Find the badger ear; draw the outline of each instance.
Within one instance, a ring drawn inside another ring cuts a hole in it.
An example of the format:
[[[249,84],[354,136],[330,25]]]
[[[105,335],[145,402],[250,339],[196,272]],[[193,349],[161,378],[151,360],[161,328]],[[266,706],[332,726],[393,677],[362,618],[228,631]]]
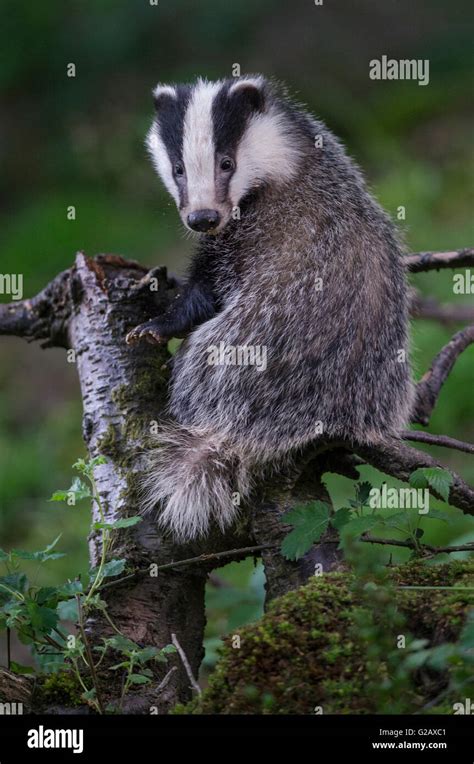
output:
[[[256,111],[263,111],[265,105],[264,84],[263,78],[259,77],[247,78],[241,79],[233,83],[229,89],[229,97],[237,97],[247,104],[250,109]]]
[[[156,111],[159,111],[165,102],[169,102],[170,99],[177,100],[177,94],[175,89],[173,86],[158,84],[153,91],[153,99]]]

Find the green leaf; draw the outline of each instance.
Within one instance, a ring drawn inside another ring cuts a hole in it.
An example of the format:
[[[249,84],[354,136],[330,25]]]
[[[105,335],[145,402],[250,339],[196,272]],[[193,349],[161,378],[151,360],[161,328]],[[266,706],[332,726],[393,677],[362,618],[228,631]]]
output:
[[[54,492],[49,501],[69,501],[72,497],[75,503],[86,498],[91,498],[92,494],[89,487],[78,477],[75,477],[70,488],[67,490],[59,490]]]
[[[431,654],[431,649],[426,649],[424,650],[419,650],[408,655],[405,660],[405,666],[410,670],[417,670],[427,662]]]
[[[35,674],[35,669],[30,666],[23,665],[14,661],[11,661],[10,668],[14,673],[22,675]]]
[[[302,557],[321,536],[328,526],[330,509],[327,503],[319,501],[297,507],[285,514],[282,518],[282,522],[293,525],[294,529],[285,537],[282,544],[281,551],[285,558],[291,560],[297,560]]]
[[[382,515],[365,515],[367,516],[358,517],[347,523],[344,527],[344,535],[359,536],[372,528],[376,525],[382,523],[384,519]]]
[[[35,593],[35,599],[38,605],[44,605],[48,603],[54,602],[55,605],[58,597],[58,587],[42,587]]]
[[[5,614],[7,614],[6,625],[11,628],[20,628],[21,622],[17,619],[20,619],[24,622],[29,622],[29,615],[25,603],[16,601],[12,601],[6,604],[3,609]]]
[[[41,562],[45,562],[49,560],[59,559],[66,555],[63,553],[51,553],[51,551],[56,545],[61,537],[61,533],[56,539],[43,550],[34,552],[30,552],[21,550],[12,550],[11,555],[19,559]]]
[[[101,455],[87,461],[82,458],[80,458],[73,464],[73,468],[89,477],[91,476],[95,467],[103,464],[107,463],[107,458]]]
[[[457,652],[457,646],[450,643],[445,643],[432,648],[427,662],[430,667],[436,670],[441,671],[447,668],[450,663],[450,659],[456,656]]]
[[[408,650],[412,652],[418,651],[425,648],[429,643],[429,640],[424,638],[419,638],[421,639],[415,639],[410,642],[408,646]]]
[[[23,550],[18,550],[14,549],[16,550],[12,550],[12,557],[19,559],[30,561],[44,562],[49,560],[58,559],[63,557],[66,555],[63,553],[57,553],[47,554],[43,551],[30,552]]]
[[[455,522],[456,518],[446,512],[442,510],[436,509],[432,509],[430,508],[427,514],[423,515],[423,518],[440,520],[449,524],[453,524]]]
[[[120,519],[112,523],[107,523],[97,522],[93,524],[93,529],[106,529],[113,530],[127,528],[135,525],[142,521],[142,518],[138,516],[129,517]]]
[[[3,562],[10,559],[10,557],[9,553],[5,552],[4,550],[0,549],[0,562]]]
[[[83,592],[83,586],[82,582],[78,580],[74,580],[74,581],[63,584],[57,588],[57,591],[60,596],[70,597],[75,594]]]
[[[88,462],[86,462],[86,460],[82,458],[78,458],[74,464],[72,466],[73,468],[82,473],[86,472],[88,468]]]
[[[145,662],[157,656],[160,652],[158,648],[152,646],[148,646],[140,650],[137,657],[140,663]]]
[[[178,652],[173,644],[169,644],[162,648],[159,652],[155,657],[155,661],[159,663],[166,664],[168,660],[167,655]]]
[[[162,648],[160,652],[163,654],[167,654],[176,653],[177,651],[176,647],[172,644],[168,644]]]
[[[72,599],[65,600],[59,603],[56,610],[59,618],[64,621],[70,621],[77,622],[79,618],[78,608],[78,604],[76,598],[70,598]]]
[[[0,578],[0,603],[8,601],[11,597],[11,591],[18,592],[23,594],[28,590],[29,584],[27,577],[24,573],[14,573],[1,577]]]
[[[109,577],[116,576],[123,572],[126,563],[126,559],[113,559],[103,565],[102,574],[105,577]]]
[[[405,511],[398,512],[388,516],[383,517],[382,521],[384,526],[388,527],[392,527],[396,528],[400,526],[404,527],[404,530],[408,530],[409,510],[403,510]]]
[[[30,620],[31,624],[34,630],[43,634],[48,634],[58,624],[58,614],[56,610],[48,607],[40,606],[35,602],[31,600],[26,602],[26,607]]]
[[[336,512],[331,518],[331,525],[337,530],[339,530],[351,520],[352,514],[351,509],[347,507],[343,507]]]
[[[141,522],[142,522],[142,517],[138,516],[130,516],[132,517],[123,518],[116,521],[112,524],[112,528],[117,529],[131,527]]]
[[[416,488],[423,488],[430,487],[444,499],[448,503],[450,488],[453,482],[453,477],[450,472],[438,467],[427,467],[415,470],[410,476],[409,481],[412,486]]]
[[[372,487],[371,483],[367,482],[358,483],[356,486],[356,498],[358,502],[362,505],[366,505],[368,501]]]
[[[121,635],[115,635],[103,641],[106,645],[111,647],[114,649],[127,655],[140,650],[139,646],[131,640]]]
[[[81,698],[87,701],[95,700],[96,696],[96,690],[97,689],[93,688],[91,689],[83,692],[81,696]]]
[[[128,681],[132,684],[147,684],[151,682],[150,678],[141,674],[133,674],[129,677]]]

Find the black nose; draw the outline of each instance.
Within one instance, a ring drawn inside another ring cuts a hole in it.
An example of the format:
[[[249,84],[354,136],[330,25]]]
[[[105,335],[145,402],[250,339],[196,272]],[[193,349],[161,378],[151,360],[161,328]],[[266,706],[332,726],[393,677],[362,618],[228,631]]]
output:
[[[187,220],[189,227],[194,230],[200,232],[206,232],[218,226],[221,219],[221,217],[218,211],[209,209],[204,209],[189,213]]]

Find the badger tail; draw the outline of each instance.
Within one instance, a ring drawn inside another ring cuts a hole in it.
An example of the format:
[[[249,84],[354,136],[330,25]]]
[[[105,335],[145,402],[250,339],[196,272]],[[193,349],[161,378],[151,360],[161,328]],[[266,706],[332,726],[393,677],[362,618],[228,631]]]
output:
[[[238,513],[240,500],[250,492],[250,471],[221,435],[199,428],[187,428],[174,422],[162,427],[157,437],[157,446],[149,452],[147,465],[141,486],[143,512],[148,512],[162,507],[158,523],[172,532],[177,541],[184,542],[206,534],[213,520],[223,530],[232,523]]]

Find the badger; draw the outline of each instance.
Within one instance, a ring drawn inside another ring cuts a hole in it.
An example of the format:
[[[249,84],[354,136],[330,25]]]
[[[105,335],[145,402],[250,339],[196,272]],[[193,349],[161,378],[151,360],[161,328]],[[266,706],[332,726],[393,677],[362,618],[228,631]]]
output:
[[[300,454],[305,446],[322,439],[372,445],[398,435],[409,418],[414,399],[407,348],[407,293],[401,247],[393,223],[368,191],[361,172],[329,129],[290,97],[284,87],[259,75],[212,82],[202,79],[188,85],[158,85],[154,91],[156,115],[146,140],[151,159],[167,190],[174,199],[185,228],[197,233],[196,249],[180,292],[165,313],[130,331],[126,342],[165,342],[172,337],[185,338],[173,360],[167,423],[163,424],[143,479],[144,509],[160,508],[159,522],[182,543],[206,534],[215,523],[223,531],[235,521],[241,499],[244,503],[264,470],[277,470]]]

